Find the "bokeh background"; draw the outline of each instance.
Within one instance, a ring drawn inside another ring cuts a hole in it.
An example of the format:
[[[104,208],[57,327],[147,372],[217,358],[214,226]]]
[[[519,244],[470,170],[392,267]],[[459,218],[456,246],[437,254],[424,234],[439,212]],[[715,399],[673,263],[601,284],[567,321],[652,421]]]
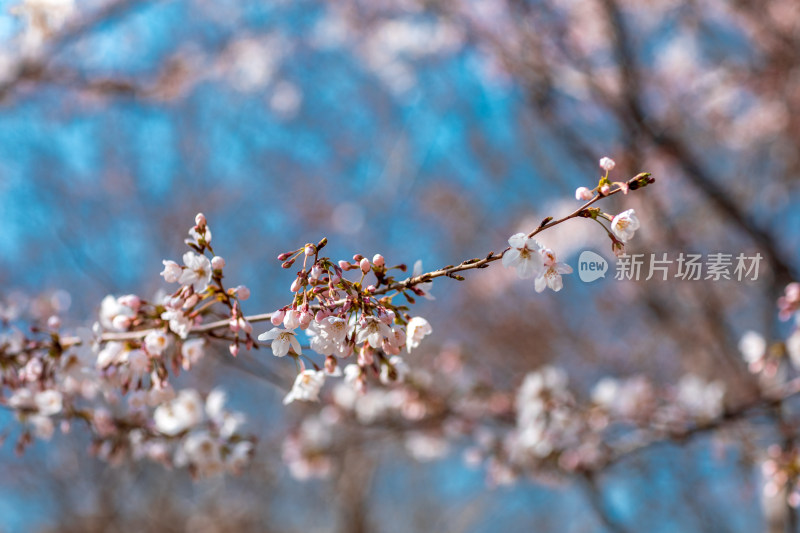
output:
[[[226,258],[228,284],[244,283],[253,290],[244,312],[265,313],[285,304],[291,279],[275,255],[327,236],[332,257],[381,253],[391,262],[437,267],[504,248],[508,236],[575,209],[574,188],[596,185],[602,155],[616,159],[618,180],[649,170],[658,181],[653,187],[603,204],[612,213],[635,207],[643,227],[629,247],[630,253],[761,253],[765,258],[758,281],[624,282],[607,278],[589,286],[567,275],[563,292],[539,294],[499,266],[467,274],[467,281],[436,280],[433,300],[416,304],[417,313],[428,318],[436,332],[414,359],[420,365],[443,347],[457,347],[477,374],[505,391],[517,386],[525,373],[549,362],[564,367],[580,396],[601,376],[643,375],[667,385],[688,370],[724,382],[730,405],[747,398],[754,385],[735,346],[749,328],[776,339],[788,329],[776,319],[775,300],[788,282],[800,278],[800,109],[800,6],[794,0],[681,2],[668,0],[426,0],[245,1],[238,0],[78,1],[65,24],[38,43],[27,20],[10,13],[17,1],[1,0],[0,22],[0,296],[46,298],[63,289],[72,297],[65,325],[90,324],[105,294],[153,294],[162,287],[161,259],[179,259],[186,231],[200,210],[208,217],[216,252]],[[465,467],[458,445],[438,461],[420,463],[406,454],[400,436],[354,437],[328,480],[294,481],[281,461],[280,437],[311,406],[281,407],[282,391],[257,376],[264,370],[290,377],[293,370],[263,352],[233,362],[221,352],[184,380],[206,390],[222,382],[233,406],[249,413],[249,428],[261,438],[255,466],[240,477],[193,483],[186,473],[140,464],[112,467],[88,457],[82,435],[58,435],[17,458],[7,442],[0,456],[0,527],[4,531],[617,531],[594,514],[588,498],[599,498],[615,521],[632,531],[732,531],[783,530],[786,512],[762,505],[756,444],[704,437],[657,447],[609,468],[594,493],[569,480],[527,480],[510,487],[488,488],[485,471]],[[591,249],[614,261],[605,232],[587,220],[575,220],[541,238],[574,267],[579,251]],[[13,434],[13,417],[2,413],[5,434]]]

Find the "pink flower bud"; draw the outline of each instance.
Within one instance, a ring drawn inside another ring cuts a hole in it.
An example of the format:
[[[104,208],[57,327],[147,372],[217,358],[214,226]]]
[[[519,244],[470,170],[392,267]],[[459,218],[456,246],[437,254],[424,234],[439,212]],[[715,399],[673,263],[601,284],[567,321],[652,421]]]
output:
[[[184,302],[183,307],[184,309],[188,309],[194,306],[199,302],[199,298],[197,294],[193,294]]]
[[[363,257],[361,254],[355,254],[353,257],[353,261],[357,263],[358,262],[360,262]]]
[[[280,326],[283,322],[284,318],[286,314],[285,310],[278,310],[273,312],[270,319],[271,323],[275,326]]]
[[[291,292],[297,292],[301,289],[304,284],[304,279],[299,277],[298,276],[293,282],[290,288]]]
[[[281,264],[282,268],[287,269],[291,267],[294,263],[294,259],[286,261],[285,262]]]
[[[131,318],[120,315],[118,315],[113,318],[112,323],[113,327],[118,330],[127,330],[131,323]]]
[[[139,297],[135,295],[125,295],[118,298],[118,303],[125,306],[137,311],[141,304],[141,301]]]
[[[306,256],[310,256],[315,254],[316,252],[316,247],[312,244],[307,244],[305,247],[304,252]]]
[[[236,287],[235,291],[238,298],[243,301],[248,300],[250,296],[250,292],[249,288],[243,285],[240,285]]]
[[[285,252],[278,255],[277,258],[280,261],[285,261],[291,257],[292,256],[292,252]]]
[[[195,223],[196,225],[201,227],[206,226],[207,222],[206,218],[203,213],[198,213],[195,218]]]
[[[600,187],[600,192],[604,195],[608,195],[610,191],[610,186],[609,184],[605,184]]]
[[[599,166],[604,170],[609,171],[615,168],[615,162],[614,160],[607,157],[602,157],[599,162]]]
[[[315,321],[318,323],[322,322],[329,315],[323,310],[318,310],[315,315]]]
[[[48,327],[52,330],[57,330],[59,329],[61,325],[61,321],[59,317],[55,315],[49,317],[47,323]]]
[[[365,274],[369,272],[371,267],[369,260],[365,258],[362,258],[359,264],[361,271]]]
[[[370,293],[374,293],[377,289],[375,285],[373,283],[366,288],[366,291]]]
[[[235,357],[237,356],[239,352],[239,348],[238,344],[232,344],[229,346],[229,350],[232,356]]]
[[[214,256],[211,261],[212,268],[216,270],[221,270],[223,269],[225,265],[225,261],[222,257],[218,256]]]
[[[338,263],[339,266],[342,270],[347,271],[351,269],[352,267],[350,263],[346,261],[342,260],[341,259]]]
[[[314,281],[318,280],[321,276],[323,272],[322,267],[318,264],[314,264],[311,269],[310,274],[310,279],[314,280]]]
[[[584,187],[580,187],[576,189],[575,196],[577,200],[586,201],[591,200],[594,194],[588,188]]]
[[[300,326],[302,329],[306,329],[309,325],[313,319],[313,315],[309,312],[305,311],[300,314]]]
[[[232,317],[229,321],[229,327],[233,333],[237,333],[239,330],[239,322],[237,318]]]
[[[385,261],[383,256],[380,254],[375,254],[372,260],[373,264],[379,267],[381,267],[385,265]]]

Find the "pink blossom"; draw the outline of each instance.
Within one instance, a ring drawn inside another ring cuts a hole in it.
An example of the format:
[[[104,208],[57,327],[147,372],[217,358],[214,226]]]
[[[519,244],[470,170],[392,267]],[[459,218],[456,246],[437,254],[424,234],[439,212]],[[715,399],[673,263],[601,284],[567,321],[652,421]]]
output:
[[[608,172],[614,169],[616,164],[614,160],[607,157],[602,157],[599,162],[599,166],[604,170]]]

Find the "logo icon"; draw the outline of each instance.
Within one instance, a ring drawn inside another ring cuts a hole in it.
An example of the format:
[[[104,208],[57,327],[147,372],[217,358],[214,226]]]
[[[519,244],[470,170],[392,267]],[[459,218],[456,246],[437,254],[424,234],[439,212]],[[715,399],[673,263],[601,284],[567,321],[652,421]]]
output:
[[[605,274],[608,269],[608,263],[603,257],[596,253],[588,250],[582,252],[579,257],[578,266],[578,271],[579,277],[583,282],[588,283],[592,282],[600,278],[605,278]]]

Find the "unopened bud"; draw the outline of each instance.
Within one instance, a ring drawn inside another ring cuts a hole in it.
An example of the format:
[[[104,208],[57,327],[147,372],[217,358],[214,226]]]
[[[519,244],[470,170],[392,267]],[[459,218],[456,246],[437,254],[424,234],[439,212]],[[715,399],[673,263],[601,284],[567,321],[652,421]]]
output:
[[[273,312],[270,318],[271,323],[275,326],[280,326],[283,322],[284,318],[286,314],[285,310],[278,310]]]
[[[199,301],[199,298],[197,294],[193,294],[188,298],[187,298],[183,305],[183,309],[188,309],[195,306]]]
[[[248,300],[250,296],[250,289],[244,285],[240,285],[236,287],[236,294],[239,299],[243,301]]]
[[[375,254],[372,260],[373,264],[379,267],[381,267],[385,265],[385,261],[383,256],[380,254]]]
[[[282,268],[287,269],[291,267],[294,263],[295,260],[293,259],[283,262],[282,264]]]
[[[369,272],[371,268],[371,266],[369,260],[365,258],[362,258],[359,263],[360,268],[363,273],[365,274]]]
[[[298,292],[302,287],[305,283],[303,278],[298,277],[293,281],[290,288],[291,292]]]
[[[580,187],[576,189],[575,196],[576,200],[580,200],[585,201],[592,200],[593,194],[591,190],[585,187]]]
[[[195,219],[195,224],[200,227],[204,227],[207,223],[206,217],[205,217],[203,213],[197,213]]]
[[[316,247],[312,244],[306,244],[304,251],[305,255],[308,256],[314,255],[316,252]]]
[[[239,351],[239,345],[237,344],[232,344],[229,346],[229,350],[232,356],[235,357],[238,355]]]
[[[222,257],[218,256],[214,256],[211,261],[212,268],[216,270],[222,270],[225,266],[225,261]]]
[[[130,308],[136,310],[140,307],[141,301],[139,297],[135,295],[125,295],[118,298],[117,300],[119,304]]]

